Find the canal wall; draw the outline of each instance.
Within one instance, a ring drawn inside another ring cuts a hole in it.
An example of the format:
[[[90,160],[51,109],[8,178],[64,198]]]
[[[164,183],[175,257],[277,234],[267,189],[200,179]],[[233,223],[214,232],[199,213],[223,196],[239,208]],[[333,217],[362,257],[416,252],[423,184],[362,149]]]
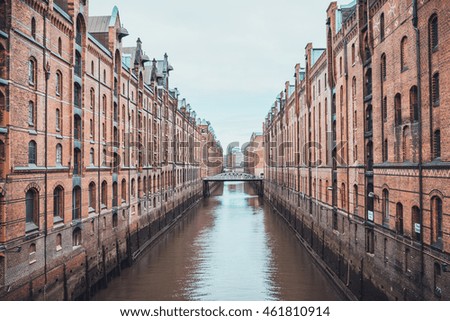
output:
[[[424,248],[419,243],[403,238],[377,226],[368,226],[366,222],[342,212],[338,212],[336,225],[332,226],[333,209],[306,196],[281,188],[265,188],[265,200],[274,208],[275,212],[282,216],[317,262],[349,299],[366,300],[450,300],[450,274],[436,265],[436,261],[445,259],[444,254]],[[374,240],[373,249],[368,249],[367,230],[374,234]]]
[[[42,268],[31,274],[26,276],[26,280],[21,279],[12,287],[2,293],[1,300],[88,300],[100,289],[105,288],[112,279],[121,274],[122,269],[131,266],[144,250],[166,232],[186,213],[202,199],[202,185],[200,181],[196,184],[189,187],[189,192],[177,194],[166,200],[162,199],[158,206],[153,208],[138,207],[141,212],[133,211],[131,207],[127,208],[120,208],[111,215],[116,216],[116,221],[97,219],[85,219],[76,226],[83,231],[83,243],[71,252],[69,256],[52,257],[48,259],[45,270]],[[56,244],[47,244],[48,247],[52,247]],[[218,186],[212,186],[213,191]]]

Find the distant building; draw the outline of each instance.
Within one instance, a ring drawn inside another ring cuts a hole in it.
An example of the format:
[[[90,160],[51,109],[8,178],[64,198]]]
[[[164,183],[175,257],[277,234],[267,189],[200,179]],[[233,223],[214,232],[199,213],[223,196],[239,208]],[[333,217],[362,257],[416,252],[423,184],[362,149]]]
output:
[[[244,172],[260,177],[264,177],[264,163],[265,159],[264,152],[264,137],[263,133],[259,132],[254,132],[251,137],[249,142],[247,146],[245,146],[244,155]]]

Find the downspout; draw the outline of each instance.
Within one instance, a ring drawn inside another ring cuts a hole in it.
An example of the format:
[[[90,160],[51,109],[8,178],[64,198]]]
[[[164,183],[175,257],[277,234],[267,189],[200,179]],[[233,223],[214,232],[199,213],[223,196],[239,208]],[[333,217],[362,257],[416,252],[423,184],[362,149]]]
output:
[[[422,117],[421,106],[422,108],[421,99],[421,64],[420,53],[421,55],[420,46],[420,32],[418,28],[418,5],[417,0],[413,0],[413,17],[412,22],[416,37],[416,54],[417,76],[417,104],[418,112],[419,150],[419,160],[418,164],[419,176],[419,196],[420,218],[421,251],[421,292],[422,299],[424,296],[424,291],[423,280],[425,272],[424,252],[423,233],[423,169],[422,138]]]

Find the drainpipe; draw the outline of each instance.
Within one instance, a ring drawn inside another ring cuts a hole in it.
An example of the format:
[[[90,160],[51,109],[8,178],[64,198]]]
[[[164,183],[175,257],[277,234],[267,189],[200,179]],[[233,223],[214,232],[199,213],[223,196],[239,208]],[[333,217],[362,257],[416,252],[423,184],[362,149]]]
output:
[[[48,203],[48,142],[48,83],[50,76],[50,66],[47,57],[48,50],[47,47],[47,25],[48,7],[43,16],[44,20],[44,25],[43,32],[44,30],[43,45],[43,62],[45,74],[45,144],[44,148],[45,152],[45,165],[44,180],[44,280],[45,278],[44,287],[44,300],[46,300],[46,289],[48,280],[47,277],[47,247],[48,225],[48,212],[47,214],[48,207],[47,203]]]
[[[412,21],[413,27],[415,31],[416,41],[416,48],[417,82],[417,100],[418,116],[419,120],[418,124],[419,136],[418,134],[419,144],[419,160],[418,164],[419,176],[419,195],[420,217],[421,251],[421,294],[423,300],[423,281],[425,264],[424,263],[424,254],[423,231],[423,169],[422,138],[422,117],[421,106],[422,108],[421,99],[421,79],[420,38],[420,32],[418,28],[418,5],[417,0],[413,0],[413,17]]]

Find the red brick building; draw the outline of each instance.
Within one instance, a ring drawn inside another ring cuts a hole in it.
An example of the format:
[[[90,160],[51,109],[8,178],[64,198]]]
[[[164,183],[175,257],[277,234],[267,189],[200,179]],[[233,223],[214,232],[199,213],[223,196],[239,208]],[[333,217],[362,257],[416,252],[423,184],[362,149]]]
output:
[[[264,124],[266,156],[266,195],[317,254],[342,286],[359,299],[407,299],[448,300],[450,296],[450,232],[449,195],[450,154],[445,133],[450,129],[444,118],[450,113],[449,77],[444,71],[450,66],[449,19],[450,2],[442,0],[358,0],[344,6],[332,1],[327,10],[327,48],[314,48],[311,43],[306,46],[306,62],[295,67],[295,78],[287,83],[269,112]]]
[[[116,6],[109,17],[90,17],[88,1],[74,0],[0,0],[0,299],[72,299],[89,296],[98,284],[107,282],[127,262],[131,262],[150,241],[202,196],[201,161],[206,158],[203,146],[208,143],[216,144],[215,137],[205,136],[196,120],[195,113],[186,107],[185,100],[180,100],[178,91],[169,87],[169,74],[173,69],[166,54],[161,60],[151,60],[144,54],[140,38],[134,48],[124,48],[121,40],[129,34],[123,26]]]

